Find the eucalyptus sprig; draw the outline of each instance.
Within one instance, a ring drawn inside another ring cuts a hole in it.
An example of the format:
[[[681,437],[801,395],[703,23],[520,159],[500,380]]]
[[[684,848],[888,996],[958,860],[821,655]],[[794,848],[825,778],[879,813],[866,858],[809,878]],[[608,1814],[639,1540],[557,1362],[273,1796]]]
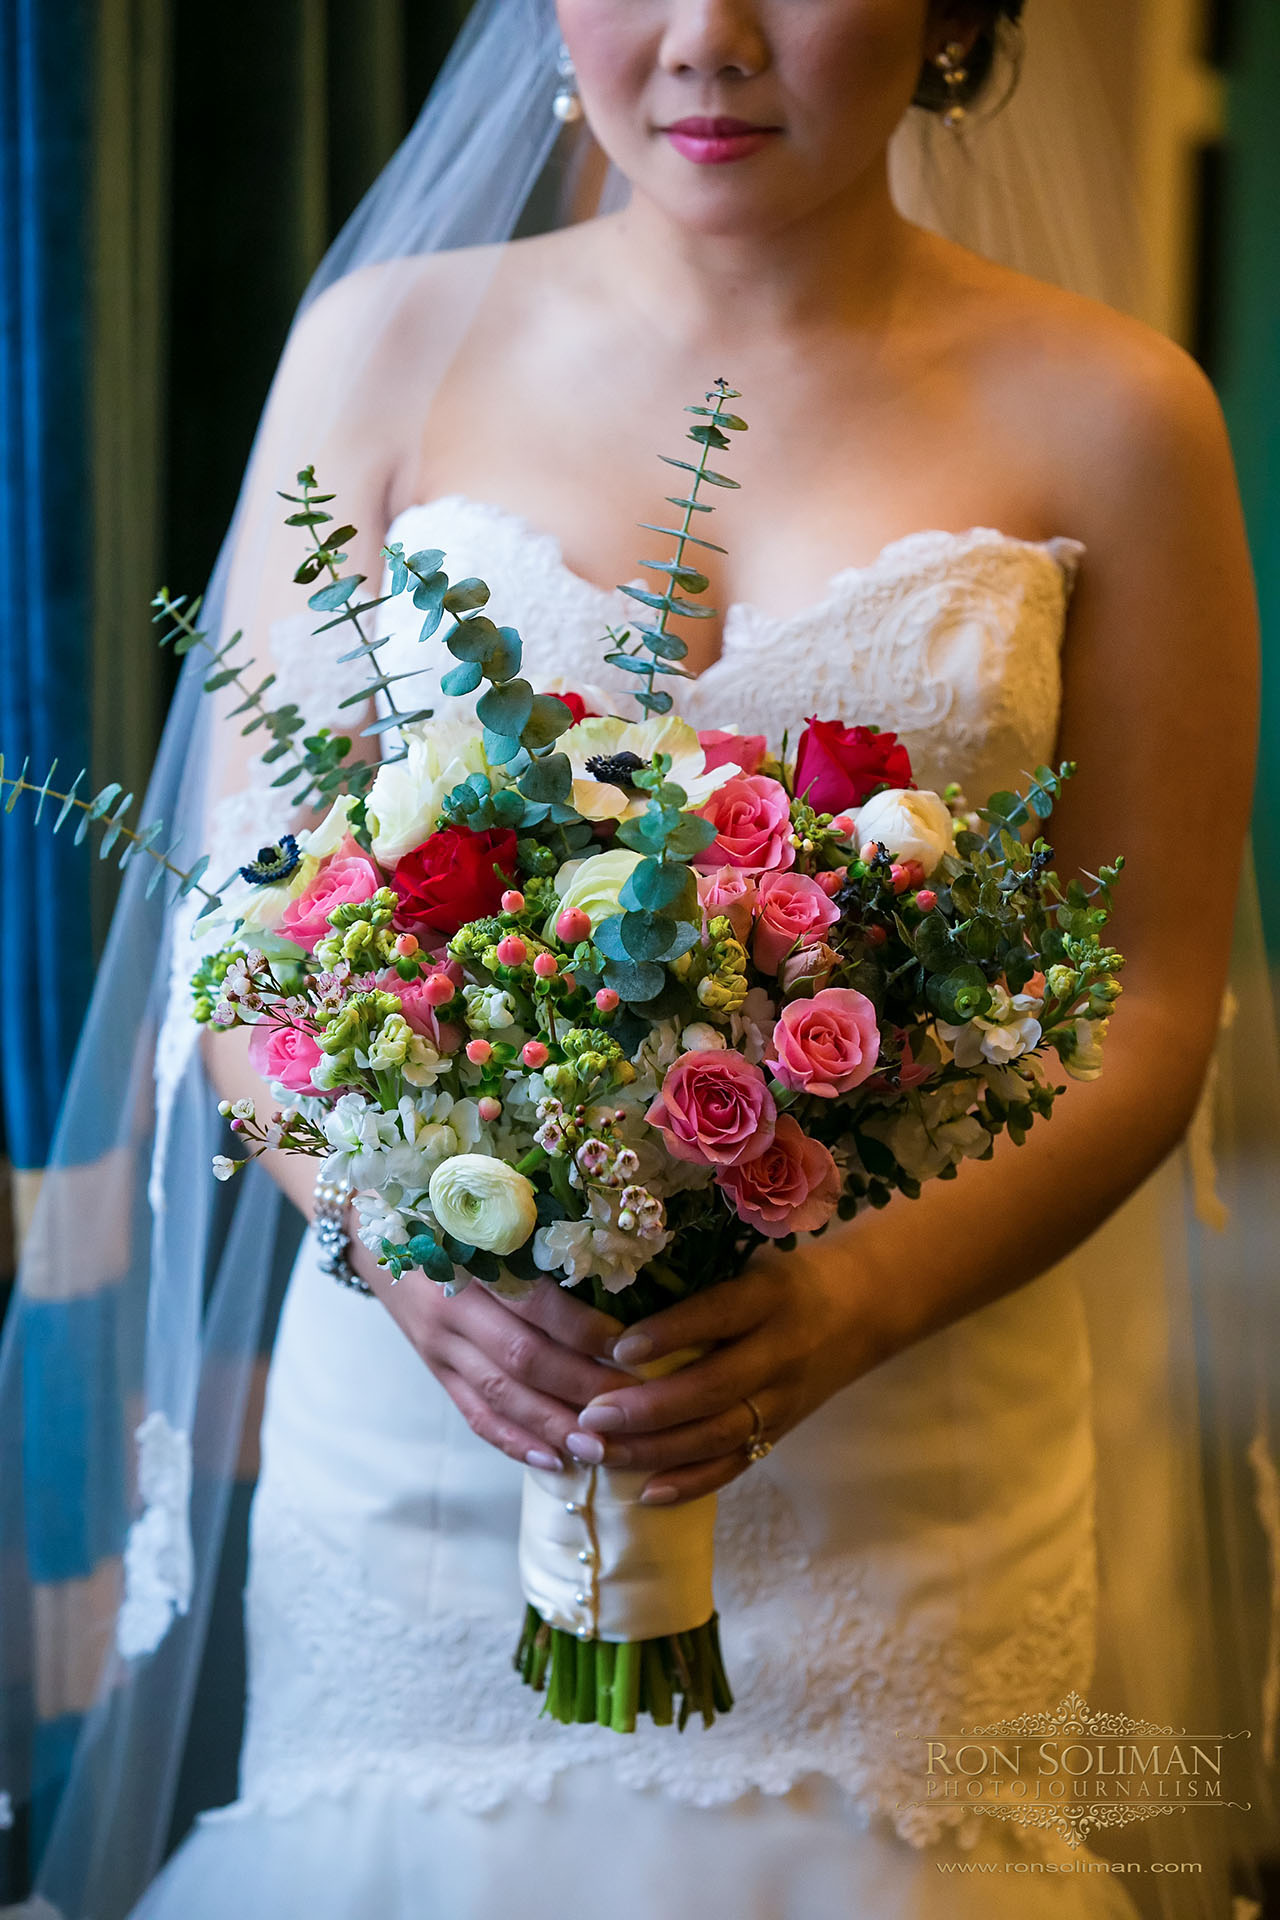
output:
[[[659,617],[655,624],[634,624],[640,643],[629,650],[626,644],[632,629],[617,638],[616,649],[605,656],[609,663],[646,681],[634,697],[644,711],[663,715],[672,708],[672,694],[653,685],[657,676],[691,677],[680,664],[688,654],[686,643],[669,629],[670,618],[711,619],[717,609],[699,605],[685,595],[700,595],[709,589],[709,578],[686,559],[686,549],[691,545],[722,554],[726,549],[692,532],[694,514],[712,512],[711,504],[698,499],[704,485],[736,490],[741,483],[708,467],[709,453],[730,450],[729,432],[747,431],[747,421],[727,410],[727,402],[741,396],[721,378],[706,395],[707,404],[684,409],[700,420],[685,436],[701,449],[697,463],[660,454],[662,462],[692,475],[686,496],[666,496],[669,503],[683,510],[682,523],[675,527],[641,523],[646,529],[672,535],[677,542],[673,559],[664,562],[640,561],[645,569],[669,576],[663,591],[656,593],[626,585],[619,590]]]
[[[413,604],[423,616],[420,642],[434,637],[448,614],[454,623],[444,632],[444,644],[457,663],[441,677],[442,691],[454,697],[468,697],[487,682],[474,707],[483,729],[484,752],[491,766],[503,768],[514,781],[521,805],[499,808],[501,821],[527,832],[547,826],[559,830],[569,851],[587,844],[591,832],[572,805],[572,767],[567,755],[555,750],[555,741],[574,724],[568,704],[552,695],[538,693],[521,674],[523,644],[516,628],[496,625],[483,610],[491,597],[487,583],[473,576],[451,583],[441,565],[444,555],[441,549],[427,549],[407,555],[399,542],[383,550],[390,566],[392,595],[406,591],[413,580]],[[490,802],[490,783],[482,776],[473,776],[477,809]]]
[[[36,796],[35,822],[40,820],[46,800],[61,802],[52,830],[57,833],[75,810],[80,814],[72,844],[83,842],[90,824],[105,819],[106,827],[98,852],[104,860],[121,837],[125,841],[117,866],[122,871],[137,854],[145,852],[155,864],[144,893],[149,898],[167,872],[179,880],[179,898],[198,890],[206,901],[199,918],[221,905],[221,897],[200,884],[210,859],[202,854],[189,870],[176,866],[169,857],[180,843],[180,835],[161,853],[154,844],[165,834],[165,823],[160,818],[135,831],[123,819],[135,797],[123,791],[119,783],[110,783],[91,798],[80,797],[78,790],[88,771],[82,768],[67,791],[56,791],[51,785],[58,763],[54,758],[42,783],[28,782],[29,756],[16,777],[4,774],[4,756],[0,753],[0,794],[9,789],[3,811],[12,813],[23,793]]]

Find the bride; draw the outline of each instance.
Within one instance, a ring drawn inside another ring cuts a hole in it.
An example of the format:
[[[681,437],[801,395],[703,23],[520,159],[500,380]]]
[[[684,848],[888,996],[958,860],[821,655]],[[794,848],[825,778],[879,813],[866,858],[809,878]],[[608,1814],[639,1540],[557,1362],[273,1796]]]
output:
[[[385,542],[444,547],[450,574],[484,576],[538,683],[623,697],[598,644],[637,570],[636,524],[663,518],[659,446],[674,446],[684,406],[723,373],[748,419],[708,568],[723,619],[693,628],[682,711],[697,724],[766,733],[775,746],[813,713],[896,729],[924,786],[958,776],[975,803],[1046,759],[1080,762],[1052,830],[1061,871],[1128,856],[1115,938],[1130,958],[1103,1079],[1064,1096],[1050,1134],[855,1222],[628,1330],[545,1282],[524,1302],[472,1286],[450,1299],[419,1273],[391,1286],[346,1212],[349,1266],[376,1298],[334,1283],[310,1234],[292,1266],[267,1388],[246,1597],[249,1685],[238,1797],[202,1818],[133,1909],[137,1920],[411,1914],[685,1920],[715,1898],[751,1920],[1134,1914],[1129,1892],[1058,1832],[983,1818],[925,1778],[920,1737],[1054,1708],[1071,1690],[1142,1671],[1147,1693],[1101,1703],[1160,1720],[1186,1709],[1186,1650],[1148,1609],[1181,1548],[1177,1518],[1133,1501],[1124,1564],[1098,1565],[1100,1380],[1117,1365],[1142,1405],[1145,1353],[1119,1343],[1157,1298],[1187,1133],[1215,1041],[1251,790],[1258,651],[1249,563],[1223,421],[1207,381],[1179,349],[1111,308],[999,265],[903,217],[890,190],[890,141],[915,101],[938,154],[995,101],[1021,1],[558,0],[560,117],[584,121],[613,170],[615,210],[500,245],[385,259],[338,278],[302,315],[276,381],[238,524],[225,608],[310,720],[351,727],[352,676],[288,582],[302,554],[272,495],[313,458],[374,582]],[[720,1492],[716,1596],[736,1706],[706,1731],[551,1726],[512,1675],[520,1469],[602,1461],[644,1469],[655,1504]],[[171,1558],[132,1535],[119,1642],[138,1688],[195,1684],[183,1641],[208,1598],[200,1515],[218,1537],[201,1431],[238,1432],[240,1400],[208,1390],[211,1334],[194,1400],[196,1605],[164,1489],[189,1473],[176,1424],[156,1414],[142,1490]],[[201,1181],[184,988],[197,950],[179,931],[160,1055],[162,1246],[179,1259],[172,1185]],[[289,823],[253,737],[216,727],[208,773],[215,874]],[[46,1892],[66,1914],[124,1912],[107,1834],[86,1840],[91,1809],[131,1793],[157,1867],[168,1789],[74,1786],[59,1832],[79,1862]],[[529,64],[525,5],[486,10],[495,128]],[[206,1037],[203,1066],[219,1097],[267,1099],[239,1032]],[[387,675],[430,666],[401,601],[384,612]],[[713,1350],[674,1376],[641,1383],[626,1367],[701,1340]],[[305,1215],[316,1206],[306,1162],[270,1155],[270,1176]],[[158,1694],[98,1754],[124,1769]],[[260,1233],[233,1233],[234,1262],[264,1264]],[[750,1466],[753,1400],[773,1450]],[[1141,1446],[1129,1464],[1136,1486],[1156,1485]]]

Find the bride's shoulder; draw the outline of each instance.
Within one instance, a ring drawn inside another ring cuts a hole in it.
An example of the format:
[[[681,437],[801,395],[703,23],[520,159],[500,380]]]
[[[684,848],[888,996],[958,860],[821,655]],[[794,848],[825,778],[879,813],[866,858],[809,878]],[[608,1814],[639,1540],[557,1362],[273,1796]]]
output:
[[[1154,504],[1168,491],[1230,473],[1230,453],[1221,407],[1210,380],[1188,351],[1143,321],[1096,301],[955,250],[949,261],[952,339],[986,394],[990,414],[1007,422],[1025,444],[1037,447],[1066,513],[1077,507],[1091,518]]]

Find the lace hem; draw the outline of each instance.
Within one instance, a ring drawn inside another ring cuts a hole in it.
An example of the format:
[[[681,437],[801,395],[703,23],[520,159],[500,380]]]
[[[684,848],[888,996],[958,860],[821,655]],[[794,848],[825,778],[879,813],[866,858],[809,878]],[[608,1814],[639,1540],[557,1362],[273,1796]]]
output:
[[[850,1798],[864,1827],[879,1819],[917,1849],[951,1838],[967,1848],[990,1830],[990,1821],[960,1803],[928,1803],[905,1734],[954,1732],[988,1718],[1043,1710],[1090,1681],[1097,1581],[1092,1555],[1083,1555],[1058,1592],[1029,1592],[1014,1629],[980,1653],[962,1633],[920,1618],[895,1620],[860,1593],[856,1565],[843,1560],[814,1568],[789,1535],[785,1502],[775,1493],[741,1531],[730,1514],[729,1550],[717,1568],[723,1644],[738,1705],[710,1729],[644,1728],[625,1738],[597,1726],[553,1726],[511,1671],[518,1619],[455,1617],[426,1625],[357,1586],[350,1560],[327,1546],[285,1500],[260,1488],[255,1502],[253,1566],[248,1593],[251,1671],[263,1674],[269,1697],[251,1700],[239,1800],[212,1818],[285,1817],[317,1799],[340,1800],[373,1780],[423,1806],[445,1801],[472,1812],[488,1812],[520,1796],[546,1802],[558,1775],[575,1766],[609,1767],[620,1788],[654,1791],[695,1808],[719,1807],[754,1793],[781,1797],[811,1775],[827,1778]],[[1016,1843],[1038,1852],[1057,1845],[1053,1837],[1019,1827]],[[750,1561],[758,1588],[755,1605],[735,1576]],[[787,1600],[798,1579],[802,1606]],[[720,1497],[730,1506],[739,1482]]]

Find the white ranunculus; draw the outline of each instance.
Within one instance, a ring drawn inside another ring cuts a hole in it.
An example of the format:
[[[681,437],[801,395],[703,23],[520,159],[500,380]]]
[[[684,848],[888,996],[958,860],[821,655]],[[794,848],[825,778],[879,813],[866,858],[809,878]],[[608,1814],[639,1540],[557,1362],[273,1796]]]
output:
[[[492,773],[483,753],[482,738],[474,719],[449,718],[407,727],[407,757],[381,766],[368,795],[367,812],[374,855],[384,867],[394,865],[403,855],[423,842],[435,829],[445,796],[474,772]]]
[[[626,848],[616,848],[609,851],[565,863],[556,874],[555,888],[560,901],[548,924],[552,930],[561,913],[573,907],[587,914],[593,932],[600,923],[618,914],[620,910],[619,895],[643,856]]]
[[[943,857],[954,848],[954,821],[943,800],[935,792],[890,789],[877,794],[855,813],[858,845],[871,841],[882,843],[895,861],[919,860],[927,878],[935,872]]]
[[[529,1179],[501,1160],[478,1154],[458,1154],[443,1162],[432,1174],[429,1186],[430,1207],[443,1230],[457,1239],[500,1256],[511,1254],[524,1244],[537,1227],[536,1193]]]

